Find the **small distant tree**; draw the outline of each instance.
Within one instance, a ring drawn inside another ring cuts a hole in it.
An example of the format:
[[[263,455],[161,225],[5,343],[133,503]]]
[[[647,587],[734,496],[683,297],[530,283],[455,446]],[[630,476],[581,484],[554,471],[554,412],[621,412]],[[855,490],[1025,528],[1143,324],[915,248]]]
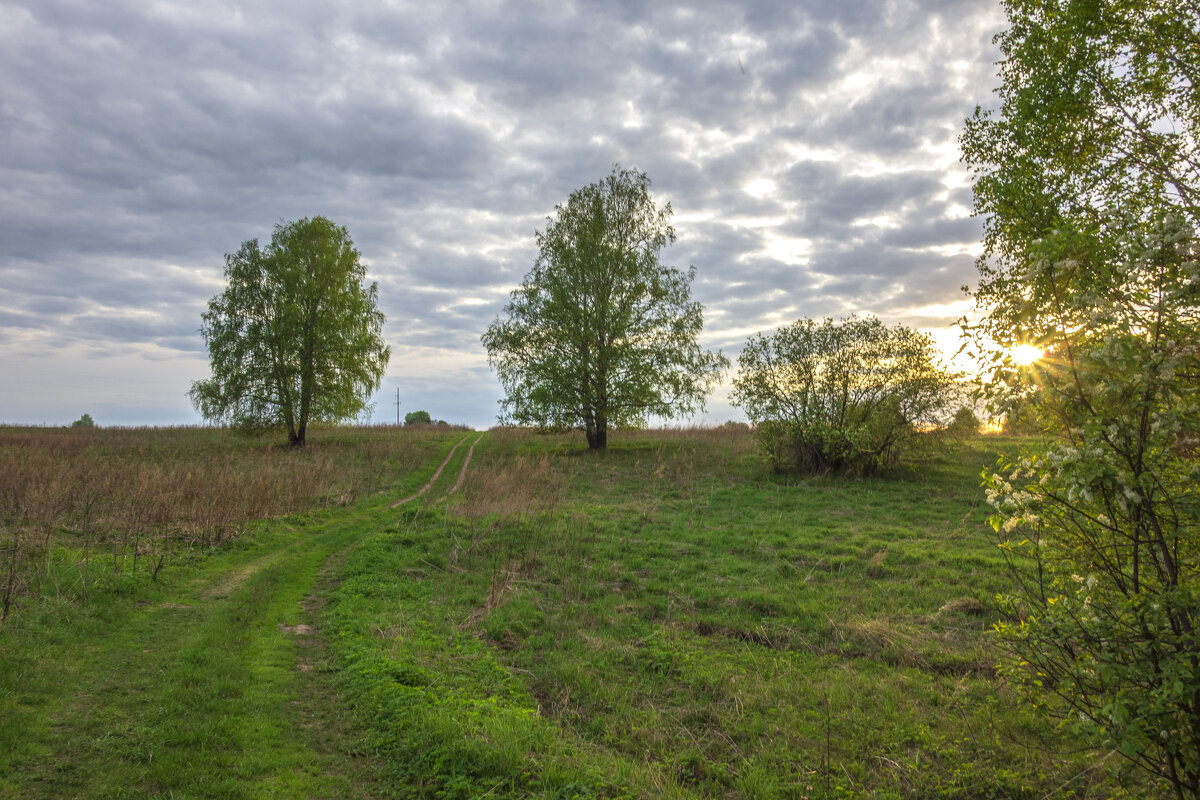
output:
[[[80,427],[91,428],[95,426],[93,419],[88,413],[84,413],[80,418],[71,423],[71,427],[76,428]]]
[[[841,322],[801,320],[774,332],[751,337],[741,355],[732,397],[755,425],[760,445],[776,470],[810,472],[836,471],[869,474],[894,465],[911,451],[922,431],[945,426],[955,394],[955,377],[938,364],[932,339],[903,326],[887,327],[877,319],[851,317]]]
[[[979,435],[982,425],[980,419],[973,409],[963,406],[956,411],[953,418],[947,427],[947,431],[954,436],[971,437]]]
[[[533,269],[513,293],[503,319],[497,319],[481,338],[505,391],[500,421],[556,429],[583,429],[591,449],[605,449],[609,426],[632,427],[643,425],[650,416],[672,417],[703,409],[705,396],[729,364],[723,355],[702,350],[696,341],[703,325],[701,305],[689,296],[695,269],[685,272],[660,264],[659,251],[675,239],[669,202],[659,210],[649,196],[649,178],[642,172],[617,168],[607,178],[573,192],[537,237],[539,253]]]
[[[320,216],[276,225],[269,247],[261,249],[257,240],[247,240],[236,254],[226,256],[227,289],[210,301],[201,328],[209,353],[213,377],[193,383],[189,396],[205,419],[230,423],[243,432],[253,433],[283,427],[291,445],[303,446],[310,421],[340,421],[354,418],[367,406],[370,395],[379,385],[391,353],[380,335],[384,319],[377,307],[377,285],[364,286],[365,270],[347,230]]]
[[[405,416],[405,425],[429,425],[433,422],[429,412],[422,410],[408,412]]]

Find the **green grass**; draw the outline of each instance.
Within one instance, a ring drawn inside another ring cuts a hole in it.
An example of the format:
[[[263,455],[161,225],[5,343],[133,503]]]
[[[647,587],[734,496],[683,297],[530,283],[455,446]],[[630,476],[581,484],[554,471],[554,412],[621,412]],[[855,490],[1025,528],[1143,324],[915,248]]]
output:
[[[340,679],[373,733],[370,742],[385,760],[392,791],[401,797],[920,797],[977,798],[1110,797],[1127,793],[1115,759],[1089,750],[1024,711],[994,675],[991,598],[1006,586],[1003,564],[989,536],[978,478],[998,440],[983,440],[900,475],[868,480],[776,476],[761,466],[744,432],[677,432],[617,435],[606,453],[586,453],[577,438],[493,434],[480,446],[465,495],[453,504],[408,510],[395,525],[353,553],[324,619],[345,670]],[[1128,796],[1146,796],[1136,784]]]
[[[377,797],[377,765],[359,749],[362,732],[334,683],[326,642],[308,630],[329,580],[321,570],[337,567],[352,548],[381,529],[394,514],[387,506],[390,494],[349,508],[295,514],[258,526],[211,557],[169,567],[158,582],[132,580],[124,592],[93,596],[87,604],[43,603],[28,609],[0,631],[0,797],[26,798],[97,797]],[[426,481],[440,459],[463,434],[443,435],[426,463],[414,462],[389,477],[396,493],[412,493]]]
[[[269,437],[254,439],[213,428],[125,429],[0,427],[0,617],[19,612],[26,606],[50,603],[87,601],[89,594],[122,588],[169,563],[186,561],[202,551],[238,537],[253,521],[305,510],[348,506],[394,493],[396,478],[432,456],[449,432],[434,428],[377,428],[321,427],[313,430],[306,448],[290,448]]]
[[[242,536],[202,557],[198,551],[169,563],[156,582],[131,569],[88,597],[43,591],[0,631],[0,797],[817,798],[1085,798],[1154,796],[1112,756],[1093,751],[1024,709],[994,674],[992,597],[1007,583],[986,519],[978,474],[1010,440],[981,439],[900,474],[874,479],[781,476],[768,472],[744,430],[612,434],[605,453],[587,453],[581,437],[495,431],[480,439],[462,488],[450,495],[476,434],[449,433],[429,441],[357,499],[246,526]],[[389,505],[421,488],[457,441],[462,441],[432,490],[402,508]]]

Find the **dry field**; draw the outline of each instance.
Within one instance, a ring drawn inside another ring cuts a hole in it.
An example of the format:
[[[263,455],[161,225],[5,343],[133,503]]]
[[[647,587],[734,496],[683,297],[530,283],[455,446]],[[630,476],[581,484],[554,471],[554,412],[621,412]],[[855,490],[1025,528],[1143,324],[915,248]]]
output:
[[[214,428],[108,429],[0,427],[0,600],[5,618],[30,596],[84,598],[90,590],[130,572],[149,570],[154,576],[173,556],[218,545],[238,535],[249,522],[292,512],[353,503],[356,499],[388,490],[406,470],[430,457],[445,433],[436,428],[338,427],[313,430],[308,447],[297,450],[268,439],[248,439]]]

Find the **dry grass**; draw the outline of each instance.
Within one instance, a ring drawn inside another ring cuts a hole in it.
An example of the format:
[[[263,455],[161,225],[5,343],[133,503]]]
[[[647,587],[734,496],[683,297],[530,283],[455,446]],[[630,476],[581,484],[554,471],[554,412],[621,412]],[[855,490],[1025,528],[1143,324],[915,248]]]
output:
[[[549,513],[559,505],[570,482],[574,469],[568,457],[543,451],[533,454],[521,454],[519,444],[536,435],[524,429],[495,429],[489,435],[488,446],[474,456],[471,467],[471,479],[463,485],[455,505],[455,512],[471,519],[490,517],[506,520]]]
[[[62,592],[62,562],[75,561],[74,593],[85,596],[95,561],[100,558],[116,573],[143,566],[155,575],[174,550],[184,547],[217,545],[239,534],[250,521],[307,509],[352,503],[358,498],[384,490],[431,455],[443,435],[436,430],[382,427],[318,429],[305,449],[297,450],[266,440],[249,440],[212,428],[130,429],[0,428],[0,614],[6,617],[17,598],[36,592],[48,577],[54,579],[53,591]]]

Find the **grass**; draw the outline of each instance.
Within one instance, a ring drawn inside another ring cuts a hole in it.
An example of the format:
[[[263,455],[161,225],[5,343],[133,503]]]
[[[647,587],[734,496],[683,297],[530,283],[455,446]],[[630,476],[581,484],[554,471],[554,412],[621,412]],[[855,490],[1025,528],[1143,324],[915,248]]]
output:
[[[537,436],[520,430],[434,436],[392,461],[373,456],[387,473],[343,503],[311,500],[307,509],[259,523],[239,522],[235,541],[167,564],[156,582],[127,570],[125,589],[88,596],[39,594],[0,633],[0,797],[809,798],[1083,798],[1155,796],[1111,754],[1096,752],[1026,711],[994,674],[992,597],[1007,586],[1004,568],[986,524],[978,472],[1012,441],[983,438],[897,475],[871,479],[780,476],[766,469],[746,431],[731,428],[613,434],[607,453],[589,453],[580,436]],[[447,455],[449,459],[432,489],[399,508],[391,503],[415,495]],[[344,444],[346,461],[361,460],[362,440]]]
[[[378,797],[375,763],[356,747],[363,733],[333,684],[326,642],[310,628],[331,568],[336,569],[347,552],[393,517],[390,492],[349,506],[297,513],[256,525],[207,557],[167,566],[157,581],[131,581],[125,593],[94,596],[88,603],[41,602],[14,616],[0,632],[0,797]],[[429,438],[429,456],[389,473],[393,493],[415,492],[462,433]]]
[[[212,428],[118,429],[0,427],[0,602],[3,618],[28,602],[76,602],[144,575],[154,577],[166,565],[239,536],[252,521],[315,508],[344,507],[393,489],[396,476],[430,456],[446,433],[435,428],[327,428],[314,430],[307,448],[290,448],[265,439],[250,439]]]
[[[994,675],[991,598],[1006,586],[1003,565],[988,535],[978,476],[998,441],[986,439],[901,475],[869,480],[783,477],[765,471],[744,431],[659,431],[613,437],[608,453],[588,454],[576,438],[493,432],[480,447],[465,493],[452,503],[415,508],[352,555],[324,618],[344,669],[339,678],[363,715],[397,797],[660,797],[789,798],[878,797],[1021,798],[1147,796],[1112,757],[1092,751],[1026,713]]]

